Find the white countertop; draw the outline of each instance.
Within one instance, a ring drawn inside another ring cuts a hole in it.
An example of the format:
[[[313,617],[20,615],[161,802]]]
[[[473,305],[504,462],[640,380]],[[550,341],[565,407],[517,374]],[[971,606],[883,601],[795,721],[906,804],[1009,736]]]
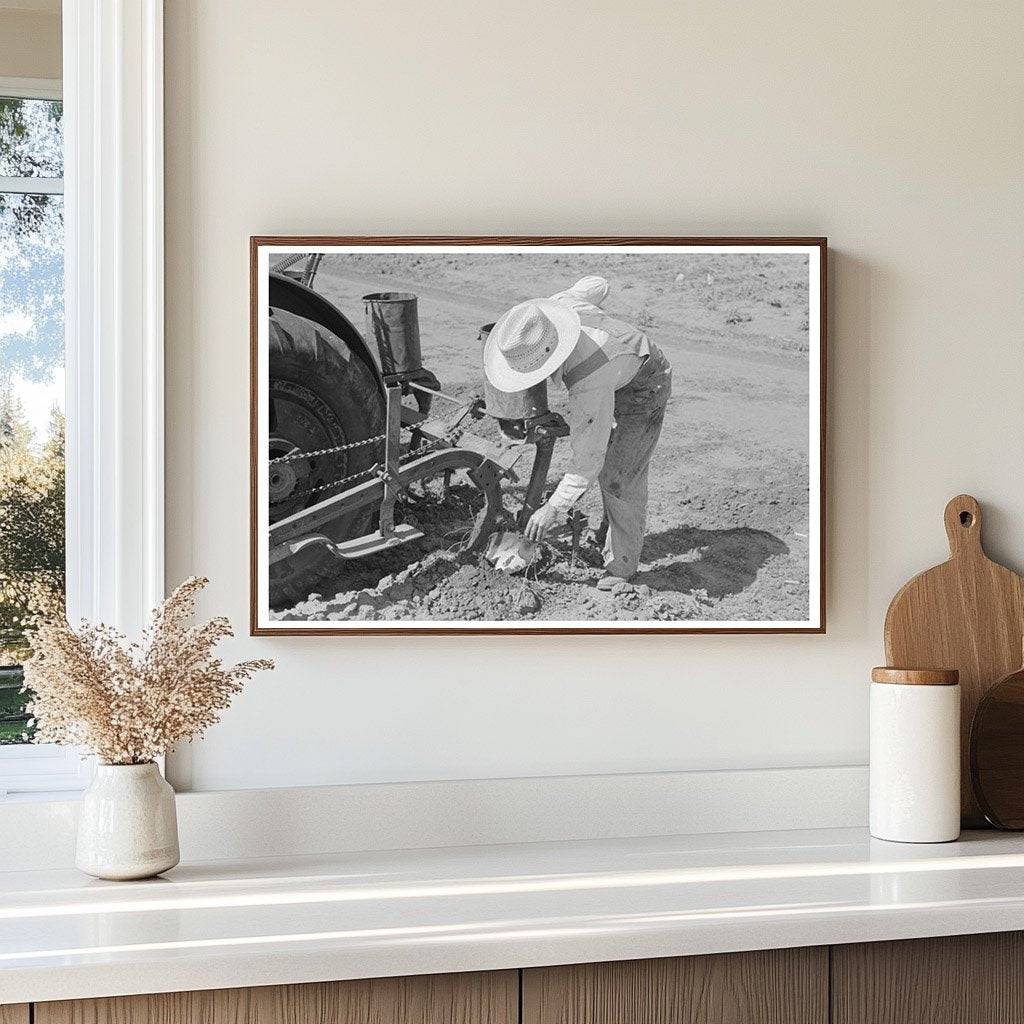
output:
[[[160,879],[137,883],[101,883],[73,871],[0,872],[0,1003],[180,990],[521,967],[833,943],[1024,929],[1024,836],[986,832],[967,833],[958,844],[908,846],[872,841],[862,829],[819,830],[485,846],[181,865]]]

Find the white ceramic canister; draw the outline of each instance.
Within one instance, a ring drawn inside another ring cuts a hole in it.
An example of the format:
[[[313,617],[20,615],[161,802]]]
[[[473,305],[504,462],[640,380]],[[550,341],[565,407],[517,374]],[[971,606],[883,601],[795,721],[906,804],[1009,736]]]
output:
[[[134,765],[97,765],[93,782],[81,797],[75,866],[98,879],[125,880],[151,877],[176,865],[180,861],[174,791],[162,776],[156,763]]]
[[[910,843],[935,843],[956,840],[960,833],[960,687],[956,670],[876,668],[872,672],[870,703],[870,834],[877,839]]]

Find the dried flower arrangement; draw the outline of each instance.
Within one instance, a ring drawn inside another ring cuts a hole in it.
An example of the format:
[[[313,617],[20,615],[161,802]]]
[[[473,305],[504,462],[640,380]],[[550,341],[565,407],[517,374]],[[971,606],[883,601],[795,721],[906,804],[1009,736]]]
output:
[[[154,612],[140,642],[129,644],[123,634],[107,626],[83,623],[76,631],[64,619],[40,623],[34,628],[31,640],[33,655],[25,664],[25,688],[33,694],[29,709],[36,719],[35,741],[88,747],[105,765],[147,764],[182,740],[197,737],[217,721],[246,680],[257,671],[273,669],[272,660],[249,660],[228,668],[212,652],[219,641],[232,635],[230,623],[222,616],[196,627],[188,624],[195,611],[197,595],[209,581],[195,576],[181,584]]]

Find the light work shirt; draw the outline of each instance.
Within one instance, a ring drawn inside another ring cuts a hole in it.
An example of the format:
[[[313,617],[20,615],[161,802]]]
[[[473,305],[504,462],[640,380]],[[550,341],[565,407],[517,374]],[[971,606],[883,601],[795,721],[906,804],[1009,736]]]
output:
[[[572,456],[569,468],[549,500],[552,507],[564,511],[569,509],[597,479],[604,464],[614,423],[615,392],[632,381],[650,351],[648,340],[642,331],[607,315],[601,307],[609,292],[609,282],[603,277],[592,275],[581,279],[571,288],[550,297],[574,309],[580,315],[582,326],[579,342],[568,359],[550,378],[558,385],[566,385],[569,396],[569,421]],[[601,353],[618,349],[619,353],[603,361]],[[612,335],[616,340],[615,344],[608,344]],[[635,351],[623,351],[624,347]]]
[[[643,357],[630,353],[623,353],[614,357],[568,388],[570,440],[572,453],[570,466],[549,500],[550,506],[565,512],[579,499],[597,478],[603,467],[614,423],[615,392],[633,380],[643,363]],[[551,376],[557,384],[563,384],[563,376],[581,361],[576,352],[583,348],[582,357],[586,352],[585,337],[581,340],[570,359]]]

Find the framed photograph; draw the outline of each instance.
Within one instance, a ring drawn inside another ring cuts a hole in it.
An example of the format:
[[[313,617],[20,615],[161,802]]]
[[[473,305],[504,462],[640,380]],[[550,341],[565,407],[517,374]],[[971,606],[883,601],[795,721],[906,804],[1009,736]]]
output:
[[[825,629],[824,542],[826,243],[824,238],[254,237],[251,241],[251,625],[253,635],[384,633],[822,633]]]

